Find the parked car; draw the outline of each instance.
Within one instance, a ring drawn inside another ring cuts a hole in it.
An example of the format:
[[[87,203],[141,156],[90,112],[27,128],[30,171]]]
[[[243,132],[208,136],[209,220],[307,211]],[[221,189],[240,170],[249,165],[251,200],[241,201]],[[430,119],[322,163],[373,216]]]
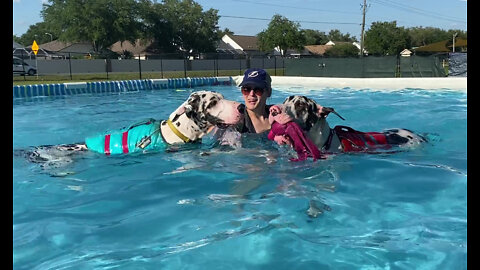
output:
[[[20,58],[13,56],[13,74],[17,74],[22,75],[27,74],[31,76],[35,75],[37,72],[37,68],[33,66],[30,65]]]

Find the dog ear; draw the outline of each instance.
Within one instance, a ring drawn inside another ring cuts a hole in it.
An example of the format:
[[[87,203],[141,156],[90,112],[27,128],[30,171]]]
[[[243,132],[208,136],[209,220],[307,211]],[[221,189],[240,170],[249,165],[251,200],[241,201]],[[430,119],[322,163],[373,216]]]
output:
[[[319,119],[319,117],[317,113],[317,107],[318,105],[313,100],[306,98],[307,102],[307,118],[305,124],[305,126],[306,130],[310,130],[310,129]]]
[[[324,107],[320,105],[317,105],[317,113],[319,117],[327,118],[325,117],[327,117],[329,113],[333,113],[337,115],[337,116],[343,120],[345,120],[344,118],[337,113],[334,109],[335,108],[329,107]]]
[[[184,112],[186,113],[190,113],[193,109],[193,107],[191,105],[187,104],[183,107]]]
[[[189,117],[193,116],[191,114],[198,111],[199,106],[200,98],[199,94],[194,92],[190,96],[187,100],[186,103],[185,107],[184,105],[186,115]]]
[[[185,113],[186,109],[185,107],[187,104],[186,100],[185,102],[180,105],[175,111],[171,113],[169,119],[172,119],[170,120],[175,121],[178,117],[184,113]]]
[[[333,108],[329,107],[325,107],[320,105],[317,105],[317,115],[322,118],[326,118],[327,117],[329,113],[333,111]]]
[[[170,115],[169,119],[170,119],[174,122],[179,116],[185,113],[190,119],[191,115],[191,114],[194,109],[192,105],[193,104],[199,103],[198,102],[198,101],[195,103],[196,99],[194,98],[199,96],[193,95],[193,99],[191,95],[188,100],[184,102]]]
[[[185,110],[185,115],[190,119],[195,122],[196,125],[201,129],[202,129],[206,128],[207,124],[206,116],[204,109],[206,108],[200,108],[201,106],[204,107],[205,103],[202,103],[201,92],[195,92],[190,95],[190,96],[186,102],[186,105],[184,106]]]
[[[290,95],[289,97],[285,98],[282,104],[286,104],[285,103],[290,101],[296,96]]]

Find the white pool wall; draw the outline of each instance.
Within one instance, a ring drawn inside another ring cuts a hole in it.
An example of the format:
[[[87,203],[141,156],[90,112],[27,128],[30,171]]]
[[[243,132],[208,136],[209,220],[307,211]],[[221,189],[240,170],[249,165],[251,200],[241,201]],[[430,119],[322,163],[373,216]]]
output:
[[[316,89],[331,88],[339,88],[368,89],[395,90],[409,88],[416,88],[429,90],[434,89],[448,89],[466,92],[467,90],[467,77],[438,77],[416,78],[346,78],[324,77],[307,77],[285,76],[271,76],[272,80],[272,87],[278,86],[301,87],[312,87]],[[242,80],[244,76],[235,76],[231,78],[236,82],[237,86]]]

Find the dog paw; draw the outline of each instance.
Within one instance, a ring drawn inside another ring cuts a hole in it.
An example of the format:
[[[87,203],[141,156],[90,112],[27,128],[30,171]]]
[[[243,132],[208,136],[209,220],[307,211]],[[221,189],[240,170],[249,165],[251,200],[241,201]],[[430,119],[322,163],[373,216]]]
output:
[[[320,215],[323,214],[324,211],[331,211],[331,208],[327,205],[323,203],[319,202],[318,203],[322,205],[319,206],[315,200],[310,200],[309,203],[309,207],[306,212],[307,212],[307,215],[311,218],[316,218]]]

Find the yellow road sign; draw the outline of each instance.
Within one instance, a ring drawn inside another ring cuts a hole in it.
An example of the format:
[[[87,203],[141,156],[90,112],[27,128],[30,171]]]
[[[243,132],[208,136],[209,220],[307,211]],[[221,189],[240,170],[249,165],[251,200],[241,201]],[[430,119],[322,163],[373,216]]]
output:
[[[32,46],[32,50],[35,54],[36,56],[39,49],[39,46],[37,44],[35,40],[34,39]]]

